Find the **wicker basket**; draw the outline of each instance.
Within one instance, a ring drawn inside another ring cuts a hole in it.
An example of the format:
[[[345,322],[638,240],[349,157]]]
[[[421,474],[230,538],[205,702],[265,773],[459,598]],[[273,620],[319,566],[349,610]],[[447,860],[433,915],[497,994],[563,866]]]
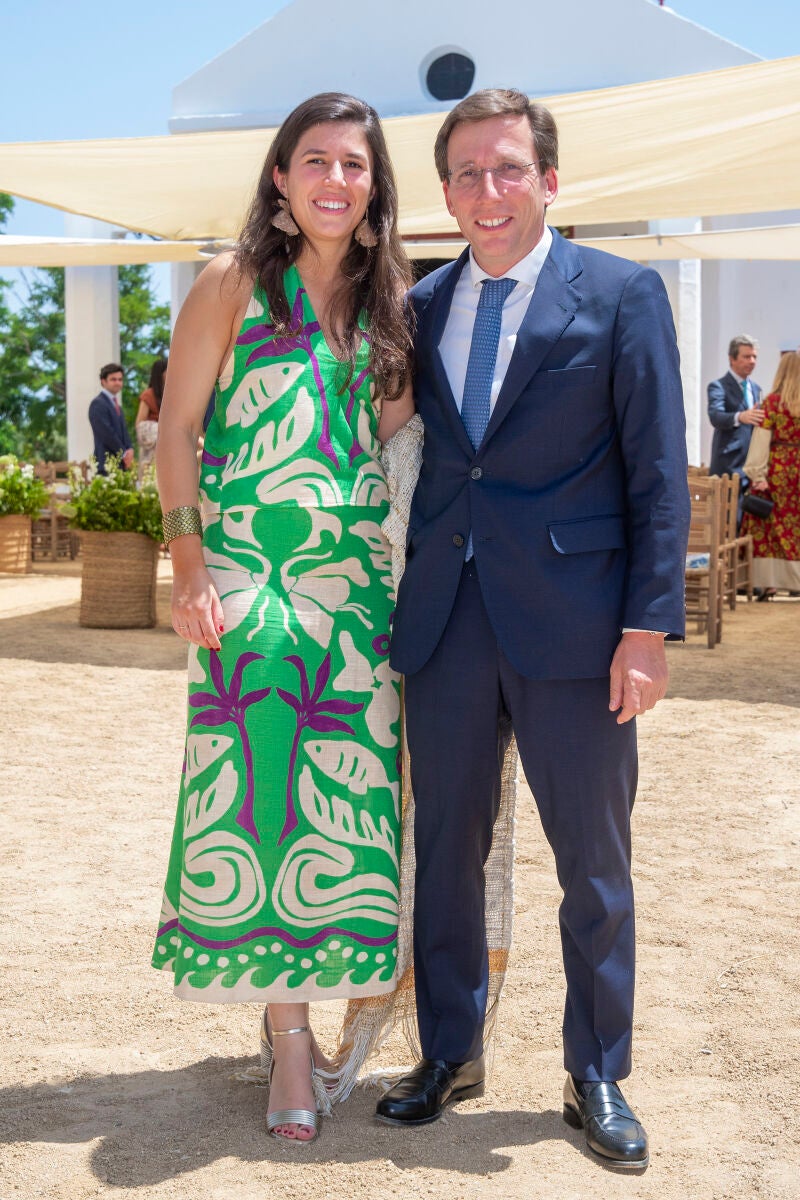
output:
[[[32,569],[32,525],[30,515],[5,515],[0,517],[0,573],[9,573],[14,574],[29,573]]]
[[[156,625],[156,577],[159,545],[152,539],[140,533],[80,531],[83,564],[79,624],[83,626],[97,628],[148,628]]]

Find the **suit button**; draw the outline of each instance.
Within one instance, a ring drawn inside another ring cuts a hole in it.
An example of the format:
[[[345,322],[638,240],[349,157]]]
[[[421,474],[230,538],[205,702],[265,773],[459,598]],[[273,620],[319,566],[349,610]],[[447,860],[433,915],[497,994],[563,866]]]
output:
[[[465,541],[464,537],[460,533],[455,533],[452,538],[453,545],[458,548],[462,547]]]
[[[470,478],[473,480],[481,480],[483,473],[481,466],[474,466],[470,471]]]

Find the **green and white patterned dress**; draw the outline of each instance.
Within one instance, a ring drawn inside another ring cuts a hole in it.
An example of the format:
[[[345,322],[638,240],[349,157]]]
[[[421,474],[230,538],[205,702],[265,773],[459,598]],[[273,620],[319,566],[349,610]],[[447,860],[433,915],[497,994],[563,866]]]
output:
[[[259,289],[253,296],[232,356],[232,377],[218,380],[215,414],[207,432],[200,479],[204,556],[225,610],[220,653],[190,647],[188,728],[182,783],[153,965],[172,972],[179,996],[209,1002],[252,1000],[281,1002],[378,995],[394,988],[397,940],[399,836],[399,682],[388,661],[390,617],[394,603],[389,548],[380,527],[389,505],[380,459],[365,331],[353,378],[342,394],[343,369],[326,343],[294,266],[283,280],[298,335],[277,339]]]

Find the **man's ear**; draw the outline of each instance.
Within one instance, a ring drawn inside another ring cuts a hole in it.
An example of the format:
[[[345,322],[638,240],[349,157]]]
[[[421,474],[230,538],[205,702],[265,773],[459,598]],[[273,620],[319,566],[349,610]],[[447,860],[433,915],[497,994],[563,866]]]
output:
[[[551,167],[546,170],[543,177],[544,193],[545,204],[548,206],[554,202],[558,193],[558,181],[556,169]]]
[[[449,194],[449,185],[446,179],[442,181],[442,185],[445,201],[448,211],[451,216],[455,217],[455,212],[452,205]]]

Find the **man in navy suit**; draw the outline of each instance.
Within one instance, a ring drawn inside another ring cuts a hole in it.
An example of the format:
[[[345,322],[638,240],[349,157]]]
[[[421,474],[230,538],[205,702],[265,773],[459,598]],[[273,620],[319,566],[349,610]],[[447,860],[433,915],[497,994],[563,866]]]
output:
[[[101,392],[91,401],[89,408],[89,419],[94,437],[94,453],[100,474],[105,474],[105,455],[120,455],[122,468],[128,469],[133,461],[134,454],[120,399],[124,381],[123,367],[116,363],[109,363],[100,369]]]
[[[545,225],[545,211],[557,194],[557,131],[550,113],[518,92],[493,90],[467,97],[446,117],[434,155],[449,209],[470,244],[468,252],[418,283],[410,295],[416,319],[416,399],[425,427],[423,462],[409,521],[406,565],[393,628],[391,664],[405,674],[407,731],[416,808],[415,979],[423,1061],[377,1105],[380,1121],[418,1125],[437,1119],[445,1103],[483,1092],[483,1033],[488,975],[484,920],[484,874],[500,792],[500,765],[513,729],[564,892],[560,920],[567,993],[564,1019],[565,1119],[586,1131],[587,1144],[610,1165],[642,1169],[648,1162],[647,1137],[617,1085],[630,1072],[634,969],[634,916],[630,869],[630,816],[638,774],[634,716],[652,708],[667,688],[664,638],[683,636],[683,582],[689,512],[684,417],[674,327],[663,283],[655,272],[599,252],[577,248]]]
[[[708,417],[714,429],[709,474],[737,473],[745,480],[743,469],[747,456],[753,427],[762,424],[765,412],[756,406],[760,403],[762,390],[751,378],[757,362],[758,344],[752,337],[742,335],[732,338],[728,350],[730,369],[724,376],[708,384]]]

